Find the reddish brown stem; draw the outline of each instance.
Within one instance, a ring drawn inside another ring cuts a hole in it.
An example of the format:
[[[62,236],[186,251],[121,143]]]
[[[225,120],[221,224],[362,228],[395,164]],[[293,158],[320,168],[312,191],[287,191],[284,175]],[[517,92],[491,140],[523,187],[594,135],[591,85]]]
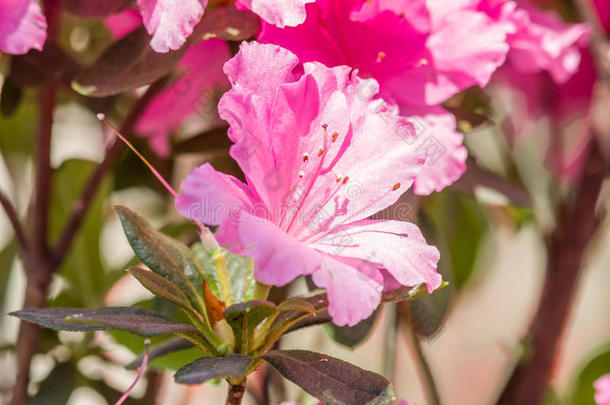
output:
[[[226,402],[225,405],[240,405],[244,396],[245,390],[245,384],[239,385],[234,385],[230,384]]]
[[[0,190],[0,205],[2,205],[9,220],[13,228],[15,236],[16,241],[19,248],[24,252],[27,250],[27,240],[21,224],[19,219],[19,215],[11,202],[7,196]]]
[[[547,269],[546,276],[538,308],[525,339],[526,354],[511,375],[498,402],[502,405],[539,405],[544,397],[552,367],[562,334],[565,328],[583,265],[583,255],[588,244],[601,222],[596,214],[595,206],[599,196],[604,176],[604,162],[597,143],[593,142],[584,175],[573,204],[566,205],[561,211],[558,225],[549,242]]]

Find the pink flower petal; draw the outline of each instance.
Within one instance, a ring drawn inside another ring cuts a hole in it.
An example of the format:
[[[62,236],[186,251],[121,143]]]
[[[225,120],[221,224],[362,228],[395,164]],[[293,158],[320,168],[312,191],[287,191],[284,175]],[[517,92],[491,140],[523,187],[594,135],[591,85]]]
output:
[[[332,318],[334,323],[340,326],[352,326],[371,315],[380,303],[383,287],[381,283],[365,275],[357,269],[329,256],[325,256],[320,269],[313,273],[312,280],[318,287],[326,289],[329,302],[329,307],[328,311]]]
[[[197,168],[190,173],[182,183],[180,192],[176,200],[176,206],[179,212],[186,217],[210,225],[218,225],[228,220],[234,220],[240,216],[242,211],[250,209],[254,205],[253,199],[246,187],[238,179],[217,171],[208,163]]]
[[[258,15],[264,20],[271,24],[281,27],[288,26],[295,26],[301,24],[305,21],[305,13],[306,15],[305,4],[317,1],[315,0],[236,0],[237,3],[251,10]]]
[[[159,156],[166,157],[169,153],[169,137],[175,133],[186,120],[198,114],[208,115],[210,109],[215,108],[215,99],[218,90],[228,90],[229,84],[222,70],[223,65],[230,57],[228,46],[224,40],[212,38],[191,46],[179,62],[178,67],[179,77],[174,80],[150,102],[136,125],[136,133],[149,138],[151,146]]]
[[[151,47],[158,52],[166,52],[179,49],[191,34],[195,25],[199,22],[204,13],[208,0],[138,0],[138,4],[146,29],[153,37],[151,41]]]
[[[456,124],[455,117],[450,113],[439,107],[408,108],[403,109],[403,113],[413,116],[412,120],[415,124],[418,133],[417,139],[414,143],[415,150],[423,153],[426,157],[426,162],[414,183],[414,190],[417,195],[428,195],[435,191],[440,191],[460,178],[466,169],[467,150],[463,145],[463,135],[455,130]]]
[[[0,0],[0,51],[6,52],[12,54],[25,54],[31,49],[42,50],[46,37],[46,31],[47,25],[45,17],[38,2],[34,0]]]
[[[134,8],[127,8],[120,12],[107,17],[104,20],[105,25],[115,38],[119,39],[127,35],[137,28],[142,24],[142,15]]]
[[[523,5],[510,16],[518,31],[508,37],[511,48],[510,60],[517,68],[524,72],[534,72],[540,70],[547,70],[558,84],[564,82],[578,69],[581,58],[578,45],[586,42],[589,36],[589,27],[585,24],[567,24],[561,21],[560,17],[553,12],[543,11],[531,6]]]
[[[328,234],[318,241],[310,245],[319,250],[336,255],[356,258],[379,264],[389,272],[399,284],[409,286],[414,286],[425,282],[430,293],[440,286],[442,280],[436,269],[440,254],[436,248],[427,244],[418,227],[411,223],[403,221],[385,221],[362,220],[335,228],[333,233]]]
[[[595,396],[595,402],[599,405],[610,405],[610,374],[605,374],[599,378],[594,382]]]

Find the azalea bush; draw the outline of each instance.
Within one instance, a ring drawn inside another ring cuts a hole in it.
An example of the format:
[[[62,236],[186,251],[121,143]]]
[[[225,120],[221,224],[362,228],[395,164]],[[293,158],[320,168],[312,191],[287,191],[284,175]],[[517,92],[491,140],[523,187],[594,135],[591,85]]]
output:
[[[10,370],[0,387],[9,403],[74,404],[76,391],[87,386],[104,404],[180,403],[163,392],[172,384],[223,389],[227,404],[269,404],[298,399],[305,403],[409,405],[418,394],[429,404],[460,403],[463,394],[447,391],[430,357],[436,339],[450,329],[459,301],[468,301],[492,270],[493,240],[530,229],[539,240],[542,287],[529,299],[520,282],[501,287],[511,291],[511,310],[527,297],[532,303],[528,320],[512,338],[521,342],[507,351],[503,377],[471,388],[494,392],[477,404],[610,404],[610,352],[607,329],[600,346],[583,349],[569,389],[559,393],[552,380],[589,258],[603,251],[609,200],[604,188],[610,155],[610,3],[606,0],[471,0],[137,0],[0,0],[0,137],[2,167],[0,198],[8,225],[0,257],[0,303],[9,332],[0,337],[3,358]],[[318,329],[323,340],[354,350],[376,337],[376,355],[383,358],[382,370],[354,363],[291,337],[304,335]],[[419,375],[417,393],[406,390],[398,369],[397,341],[407,340]],[[134,369],[113,383],[110,370]],[[482,338],[492,330],[483,326],[475,333]],[[48,365],[41,378],[39,361]],[[98,376],[86,365],[96,363]]]

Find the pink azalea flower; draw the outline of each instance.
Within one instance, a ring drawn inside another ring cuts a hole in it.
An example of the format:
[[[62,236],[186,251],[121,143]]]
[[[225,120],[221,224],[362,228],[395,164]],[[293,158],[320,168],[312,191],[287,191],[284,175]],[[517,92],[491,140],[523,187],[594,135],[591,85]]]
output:
[[[427,245],[417,226],[407,222],[366,219],[392,204],[410,187],[424,163],[424,157],[413,148],[414,129],[408,120],[399,116],[380,99],[374,99],[377,89],[374,80],[363,81],[347,66],[329,68],[315,61],[301,65],[293,53],[274,45],[243,43],[238,54],[224,66],[233,86],[219,102],[219,113],[230,125],[229,136],[234,143],[230,152],[246,176],[247,184],[214,170],[208,163],[196,169],[184,180],[176,206],[183,215],[207,224],[220,226],[217,236],[219,242],[235,252],[255,258],[255,277],[265,284],[284,285],[301,275],[311,275],[314,283],[327,290],[333,321],[339,325],[352,325],[369,316],[379,304],[386,272],[403,286],[425,283],[431,292],[441,284],[441,277],[436,271],[439,254],[437,248]]]
[[[594,382],[595,396],[595,400],[598,405],[610,405],[610,374],[605,374]]]
[[[35,49],[42,50],[46,37],[46,19],[37,0],[0,0],[0,52],[4,52],[12,54],[25,54],[31,49]]]
[[[579,45],[585,45],[589,35],[589,27],[585,24],[565,24],[558,15],[551,11],[543,11],[527,4],[520,4],[518,8],[504,18],[513,23],[515,28],[513,33],[507,37],[511,48],[509,56],[510,61],[516,68],[525,73],[531,73],[539,71],[548,71],[557,83],[565,82],[570,76],[576,72],[580,63],[581,55]]]
[[[127,35],[137,28],[142,24],[142,17],[137,9],[129,7],[120,12],[107,17],[104,20],[105,25],[115,38],[121,38]]]
[[[198,114],[206,115],[206,109],[215,104],[214,100],[218,92],[228,89],[227,81],[222,69],[223,65],[231,57],[226,41],[214,37],[189,47],[177,66],[179,77],[175,79],[159,94],[150,102],[138,122],[135,129],[138,134],[148,138],[152,149],[160,156],[165,157],[169,154],[169,137],[176,132],[186,120]]]
[[[264,20],[269,23],[279,27],[290,26],[295,26],[301,24],[305,21],[305,4],[314,2],[317,0],[236,0],[236,4],[249,9],[260,16]]]
[[[447,112],[434,106],[462,90],[476,84],[484,86],[497,68],[504,62],[508,47],[506,43],[507,26],[496,22],[485,13],[478,10],[458,8],[450,10],[448,5],[420,0],[381,0],[364,2],[357,0],[321,0],[307,6],[307,18],[304,24],[293,28],[280,29],[265,23],[258,40],[281,45],[296,53],[302,61],[319,61],[329,66],[348,65],[358,69],[361,77],[374,77],[381,85],[381,94],[388,102],[397,103],[403,115],[412,116],[421,132],[422,149],[435,151],[428,157],[427,164],[415,182],[414,189],[417,194],[428,194],[434,191],[439,191],[459,178],[465,169],[466,150],[461,143],[462,135],[456,132],[453,117]],[[482,39],[472,42],[472,36]]]
[[[200,21],[209,0],[138,0],[138,5],[143,18],[143,22],[148,32],[153,36],[150,44],[153,49],[158,52],[166,52],[180,48],[191,34],[195,25]]]

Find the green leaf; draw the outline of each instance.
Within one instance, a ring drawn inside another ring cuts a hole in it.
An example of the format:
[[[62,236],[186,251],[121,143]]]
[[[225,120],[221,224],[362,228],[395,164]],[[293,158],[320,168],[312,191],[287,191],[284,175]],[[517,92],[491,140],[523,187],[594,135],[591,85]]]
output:
[[[186,50],[188,43],[178,50],[165,53],[156,52],[149,46],[150,36],[144,27],[140,27],[125,37],[116,42],[103,52],[101,56],[90,66],[84,69],[75,79],[72,83],[74,90],[86,96],[99,97],[114,95],[152,83],[171,72]]]
[[[202,287],[202,272],[188,247],[180,242],[157,231],[142,218],[129,209],[121,206],[114,207],[118,214],[129,242],[137,257],[154,272],[176,285],[184,294],[192,305],[202,316],[206,316],[205,306],[203,302],[203,298],[198,289],[193,284]]]
[[[235,350],[240,353],[249,354],[254,348],[254,335],[257,327],[265,326],[262,322],[267,318],[276,314],[278,310],[277,306],[273,302],[258,300],[253,300],[245,303],[234,304],[226,309],[223,314],[225,318],[233,330],[235,336],[236,344]],[[266,330],[259,332],[265,334]]]
[[[122,330],[142,336],[151,336],[180,333],[198,334],[197,330],[189,325],[178,323],[156,313],[137,307],[103,307],[90,309],[84,308],[63,308],[25,309],[10,313],[10,315],[56,330],[73,331]]]
[[[150,361],[152,361],[168,354],[189,349],[193,347],[192,343],[182,338],[173,338],[153,347],[149,351],[149,357]],[[133,361],[126,366],[127,369],[132,370],[140,367],[143,362],[144,358],[144,354],[141,354]]]
[[[449,258],[448,264],[451,271],[451,283],[458,289],[464,286],[472,274],[474,269],[476,260],[481,250],[482,243],[490,228],[490,221],[485,208],[475,201],[447,190],[442,193],[436,193],[425,207],[425,212],[432,221],[434,228],[433,232],[437,233],[437,237],[432,239],[439,239],[439,244],[447,249],[440,255]]]
[[[246,376],[253,361],[251,357],[240,354],[233,354],[222,357],[202,357],[187,365],[178,370],[174,376],[176,382],[181,384],[194,385],[201,384],[207,381],[214,379],[230,378],[241,379]]]
[[[594,354],[588,358],[590,359],[581,370],[571,390],[570,400],[569,404],[588,405],[595,405],[593,383],[603,375],[609,373],[610,371],[610,343],[607,343],[596,350]]]
[[[260,27],[259,17],[247,10],[239,10],[231,5],[224,7],[218,7],[213,9],[207,10],[200,23],[195,27],[194,32],[191,38],[192,41],[200,41],[215,37],[233,41],[241,41],[246,40],[254,36],[258,31]]]
[[[94,18],[105,17],[119,12],[129,4],[129,0],[97,0],[93,1],[73,0],[62,0],[62,5],[67,12],[68,12],[86,17],[92,17]]]
[[[353,348],[364,342],[371,333],[378,317],[380,311],[379,307],[372,315],[353,326],[349,327],[345,326],[342,327],[332,324],[325,325],[326,330],[330,337],[336,342],[349,348]]]
[[[341,360],[321,354],[302,350],[274,350],[260,356],[271,364],[280,374],[300,387],[308,393],[328,405],[382,405],[391,402],[395,397],[391,383],[383,377],[377,374],[357,367]]]
[[[223,248],[221,248],[210,255],[206,252],[200,242],[193,245],[192,250],[200,267],[203,271],[204,277],[213,293],[222,301],[228,305],[245,302],[255,299],[265,299],[266,291],[259,295],[259,291],[264,290],[266,286],[256,282],[253,272],[254,263],[252,259],[234,254]],[[224,280],[222,272],[226,270],[227,280]],[[225,265],[225,269],[221,268]]]

